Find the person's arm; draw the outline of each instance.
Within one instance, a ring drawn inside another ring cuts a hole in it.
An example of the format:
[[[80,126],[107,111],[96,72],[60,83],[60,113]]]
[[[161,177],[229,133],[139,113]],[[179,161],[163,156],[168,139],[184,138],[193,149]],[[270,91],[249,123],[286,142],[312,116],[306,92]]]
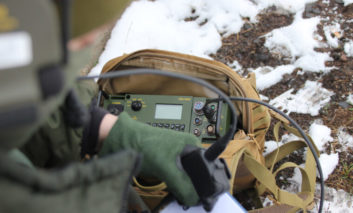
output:
[[[106,115],[102,120],[100,128],[100,139],[104,139],[100,143],[99,152],[97,153],[100,158],[120,151],[130,149],[142,154],[142,162],[140,175],[157,178],[165,182],[169,190],[181,204],[188,206],[196,205],[200,199],[189,177],[184,170],[181,164],[181,154],[185,148],[190,146],[201,147],[201,143],[198,138],[191,134],[167,129],[154,127],[138,121],[131,118],[126,112],[122,112],[117,120],[117,117],[110,115]]]
[[[105,115],[102,120],[99,127],[99,132],[97,148],[96,149],[98,153],[103,144],[103,142],[107,137],[108,136],[110,131],[114,125],[117,121],[118,120],[118,116],[113,115],[108,113],[108,114]]]

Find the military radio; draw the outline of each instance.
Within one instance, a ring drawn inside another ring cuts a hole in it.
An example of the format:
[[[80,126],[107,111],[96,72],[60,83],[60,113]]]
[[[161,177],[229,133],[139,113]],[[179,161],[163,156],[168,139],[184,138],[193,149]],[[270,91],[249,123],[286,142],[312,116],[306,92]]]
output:
[[[123,111],[127,112],[135,120],[145,123],[154,127],[168,129],[176,131],[187,132],[193,134],[205,143],[213,143],[220,135],[224,135],[228,128],[230,122],[229,107],[221,101],[212,102],[208,99],[204,97],[183,96],[165,95],[124,94],[122,95],[107,95],[103,93],[104,99],[101,103],[110,113],[118,115]]]

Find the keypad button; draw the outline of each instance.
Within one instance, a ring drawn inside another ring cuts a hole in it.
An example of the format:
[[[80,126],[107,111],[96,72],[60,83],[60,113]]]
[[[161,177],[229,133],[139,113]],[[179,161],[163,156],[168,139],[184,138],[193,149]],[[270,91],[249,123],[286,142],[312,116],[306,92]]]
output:
[[[180,126],[180,130],[184,131],[185,129],[185,124],[183,124]]]

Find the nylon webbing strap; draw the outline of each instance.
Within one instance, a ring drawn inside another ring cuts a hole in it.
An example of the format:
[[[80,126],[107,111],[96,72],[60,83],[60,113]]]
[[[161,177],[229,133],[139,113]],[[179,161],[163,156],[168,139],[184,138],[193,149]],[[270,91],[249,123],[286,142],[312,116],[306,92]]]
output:
[[[260,195],[266,192],[266,191],[271,193],[278,205],[267,208],[259,209],[251,212],[295,212],[301,209],[305,212],[313,201],[315,188],[316,172],[316,165],[313,154],[308,149],[306,156],[306,160],[305,167],[303,168],[292,162],[283,163],[275,172],[271,172],[275,163],[276,163],[294,151],[307,146],[305,142],[299,140],[297,141],[292,141],[283,145],[266,156],[266,165],[262,166],[250,153],[246,152],[244,154],[243,161],[249,170],[258,180],[257,188]],[[288,192],[279,188],[276,183],[276,175],[281,171],[288,168],[298,168],[301,173],[302,177],[301,192],[297,194],[291,193]],[[299,131],[285,124],[284,125],[287,131],[300,137]],[[281,123],[281,121],[274,126],[274,136],[278,142],[278,133]],[[271,170],[266,169],[271,167]]]
[[[166,189],[167,187],[165,183],[166,182],[162,182],[159,184],[151,186],[145,186],[139,183],[135,177],[133,177],[133,181],[136,186],[137,187],[142,190],[145,191],[161,191]]]

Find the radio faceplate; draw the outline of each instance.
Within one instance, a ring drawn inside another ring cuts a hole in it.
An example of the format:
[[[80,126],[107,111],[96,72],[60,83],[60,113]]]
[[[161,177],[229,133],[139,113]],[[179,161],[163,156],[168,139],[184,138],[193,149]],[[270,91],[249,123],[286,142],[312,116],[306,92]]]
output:
[[[223,136],[229,125],[229,108],[225,103],[219,102],[209,103],[206,111],[203,109],[207,99],[203,97],[183,96],[156,95],[126,94],[124,95],[113,95],[105,96],[103,103],[103,107],[107,109],[110,113],[117,115],[124,111],[126,112],[134,119],[155,127],[169,129],[177,131],[186,132],[193,134],[203,142],[207,143],[211,143],[215,142],[217,134]]]

